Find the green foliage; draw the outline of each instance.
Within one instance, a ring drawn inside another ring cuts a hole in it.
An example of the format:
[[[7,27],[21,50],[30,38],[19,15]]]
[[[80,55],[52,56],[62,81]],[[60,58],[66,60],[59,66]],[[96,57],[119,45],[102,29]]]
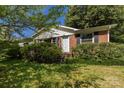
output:
[[[66,57],[64,63],[69,64],[81,63],[86,62],[82,59],[81,59],[73,57],[68,57],[67,59]]]
[[[13,33],[16,33],[24,37],[25,36],[23,32],[26,29],[32,29],[30,30],[37,31],[41,29],[41,28],[45,28],[45,30],[47,30],[52,26],[54,26],[59,23],[58,18],[62,16],[64,12],[64,10],[63,12],[64,6],[27,6],[29,5],[25,6],[18,6],[14,5],[16,6],[0,6],[0,11],[1,9],[0,16],[0,21],[1,19],[0,28],[0,38],[4,39],[9,41],[13,39]],[[48,11],[48,13],[44,13],[44,9],[47,9]]]
[[[0,62],[0,87],[3,88],[7,87],[10,88],[34,88],[32,87],[39,88],[75,88],[94,87],[92,88],[99,87],[124,87],[124,80],[123,82],[124,73],[123,75],[124,69],[124,65],[116,66],[118,65],[112,66],[109,65],[109,66],[91,64],[94,63],[90,60],[85,61],[82,62],[82,63],[66,64],[46,64],[30,63],[24,62],[21,60],[8,60]],[[119,79],[119,81],[115,81],[115,77],[117,79]],[[86,66],[85,63],[88,63],[88,61],[90,62]],[[114,60],[107,60],[112,62]],[[124,58],[123,61],[124,63]]]
[[[73,53],[74,51],[76,57],[87,59],[94,59],[98,61],[100,61],[110,59],[116,59],[124,56],[124,45],[113,43],[98,43],[100,44],[94,43],[96,44],[88,43],[84,43],[86,44],[82,44],[78,46],[78,47],[73,50]]]
[[[17,44],[19,43],[5,41],[1,41],[0,44],[0,57],[1,61],[9,58],[11,59],[15,59],[18,58],[16,59],[21,58],[20,49],[19,45]]]
[[[21,58],[21,54],[19,45],[14,43],[14,44],[11,45],[11,47],[9,47],[7,51],[6,52],[6,53],[9,57],[11,59],[20,59]]]
[[[1,61],[5,60],[9,57],[6,53],[7,50],[10,46],[9,42],[4,41],[0,41],[0,61]]]
[[[49,88],[67,88],[71,87],[71,88],[92,87],[100,87],[100,84],[97,83],[98,80],[102,80],[100,76],[95,74],[89,73],[85,73],[79,69],[81,67],[86,68],[88,67],[83,67],[83,64],[46,64],[28,63],[17,60],[12,60],[10,61],[4,61],[0,63],[0,87],[7,87],[11,88],[16,87],[20,88],[21,87],[26,88],[30,87]]]
[[[51,63],[54,62],[58,62],[58,64],[61,60],[62,54],[61,49],[56,46],[56,45],[48,43],[40,43],[38,44],[28,45],[22,48],[21,51],[23,58],[30,61],[45,62]]]
[[[2,50],[10,47],[10,42],[6,41],[0,41],[0,51],[2,51]]]
[[[123,14],[124,16],[124,7],[122,6],[91,6],[93,5],[88,6],[82,5],[84,6],[79,6],[73,5],[75,6],[69,6],[68,13],[66,17],[66,24],[69,26],[77,28],[84,28],[97,26],[106,25],[113,24],[122,23],[123,19],[124,19]]]
[[[124,66],[124,58],[118,58],[116,59],[110,59],[104,60],[100,60],[94,59],[96,60],[91,59],[87,59],[81,62],[87,65],[95,65],[108,66]],[[79,60],[81,60],[80,58]]]
[[[6,53],[2,52],[1,54],[0,52],[0,61],[1,61],[5,60],[9,57]]]
[[[122,36],[120,39],[120,36],[124,34],[124,6],[115,6],[117,5],[109,6],[94,6],[90,5],[86,6],[85,5],[81,6],[73,5],[75,6],[68,6],[68,13],[67,13],[65,21],[66,21],[66,25],[72,27],[81,29],[86,28],[97,26],[108,25],[113,24],[117,24],[116,28],[110,29],[112,30],[111,33],[111,40],[114,42],[118,42],[119,44],[119,42],[123,43],[124,41]]]

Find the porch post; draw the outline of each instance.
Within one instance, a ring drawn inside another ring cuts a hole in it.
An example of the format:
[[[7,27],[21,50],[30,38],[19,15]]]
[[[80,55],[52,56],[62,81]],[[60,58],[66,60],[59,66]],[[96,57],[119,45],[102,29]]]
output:
[[[92,33],[92,43],[94,43],[94,33]]]
[[[58,37],[58,45],[60,49],[61,47],[61,37]]]
[[[109,29],[107,33],[108,38],[108,42],[110,42],[110,34]]]

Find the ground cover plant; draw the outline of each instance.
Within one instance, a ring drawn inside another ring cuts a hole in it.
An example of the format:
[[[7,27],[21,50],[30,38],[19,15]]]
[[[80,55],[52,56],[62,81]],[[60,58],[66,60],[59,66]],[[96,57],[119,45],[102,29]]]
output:
[[[82,61],[82,63],[66,64],[49,64],[29,63],[19,60],[10,60],[8,61],[4,61],[0,62],[0,87],[32,87],[49,88],[47,87],[54,88],[58,88],[63,87],[61,88],[67,87],[65,88],[71,87],[71,88],[89,87],[98,87],[96,88],[103,87],[124,87],[124,66],[119,66],[115,65],[111,66],[101,65],[85,64],[86,61]]]
[[[86,44],[86,46],[83,46],[77,47],[75,51],[80,50],[86,54],[82,54],[80,51],[81,54],[77,56],[66,58],[60,62],[60,60],[54,60],[46,59],[48,60],[40,59],[36,59],[43,56],[52,57],[52,59],[62,55],[61,50],[56,48],[58,46],[45,43],[34,45],[26,46],[22,48],[18,47],[16,43],[9,43],[9,45],[5,46],[0,50],[0,54],[5,53],[6,56],[4,56],[5,58],[0,60],[0,87],[12,87],[10,88],[17,87],[24,87],[55,88],[78,88],[87,87],[85,88],[93,87],[97,88],[102,87],[124,87],[124,59],[122,50],[123,48],[123,44],[118,44],[118,45],[111,43],[113,44]],[[91,54],[94,50],[95,52],[95,56]],[[77,53],[79,52],[75,52],[73,53]]]

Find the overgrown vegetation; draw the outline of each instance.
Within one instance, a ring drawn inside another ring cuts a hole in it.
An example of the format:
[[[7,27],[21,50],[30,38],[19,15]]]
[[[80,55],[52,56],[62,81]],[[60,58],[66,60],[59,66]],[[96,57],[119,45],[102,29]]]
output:
[[[116,87],[124,87],[124,67],[122,66],[110,66],[96,65],[92,65],[82,64],[86,62],[84,61],[81,62],[83,63],[65,64],[48,64],[28,63],[23,61],[17,60],[11,60],[7,61],[4,61],[0,62],[0,87],[6,87],[10,88],[17,87],[24,87],[29,88],[27,87],[46,88],[70,88],[93,87]],[[88,62],[91,63],[91,61]]]
[[[14,42],[2,41],[0,41],[0,60],[3,61],[1,60],[13,59],[17,59],[21,58],[21,53],[20,55],[21,51],[20,53],[20,48],[18,44],[19,43]]]
[[[63,61],[63,55],[61,49],[59,48],[54,44],[47,43],[43,42],[45,43],[40,43],[29,45],[27,45],[23,47],[19,47],[18,43],[16,42],[1,41],[0,44],[0,60],[3,61],[1,60],[16,59],[23,59],[29,62],[33,62],[46,63],[59,63]]]
[[[68,10],[67,14],[65,18],[65,24],[68,26],[80,29],[86,28],[99,26],[106,25],[117,24],[116,28],[110,29],[112,30],[111,33],[111,40],[114,42],[120,43],[124,43],[124,36],[123,38],[124,30],[124,16],[123,18],[124,14],[124,6],[115,6],[117,5],[110,6],[104,5],[105,6],[84,5],[80,6],[76,5],[72,5],[74,6],[68,6]]]
[[[56,46],[56,45],[48,43],[44,43],[28,45],[21,47],[20,48],[16,42],[1,42],[0,55],[2,55],[0,62],[0,87],[29,87],[50,88],[73,88],[92,87],[96,88],[101,87],[124,87],[124,74],[123,76],[124,68],[123,70],[124,62],[124,55],[123,57],[124,51],[124,45],[122,44],[110,43],[104,44],[106,43],[96,44],[84,44],[77,47],[74,51],[75,56],[67,58],[63,61],[62,59],[61,61],[62,55],[61,49]],[[114,79],[115,77],[117,80],[116,82]],[[62,60],[62,64],[60,64],[61,62]]]
[[[20,50],[22,55],[25,60],[39,62],[40,63],[44,63],[42,62],[47,63],[60,63],[62,60],[62,53],[61,49],[56,46],[55,44],[45,43],[41,43],[37,44],[27,45],[21,48],[21,50]]]
[[[31,45],[27,45],[22,48],[18,46],[18,41],[12,42],[14,38],[13,33],[17,33],[22,36],[24,36],[23,32],[25,28],[33,30],[37,29],[37,31],[43,29],[44,31],[50,29],[48,28],[54,27],[59,23],[57,19],[64,14],[65,10],[64,6],[51,6],[51,9],[47,6],[0,6],[0,10],[2,10],[0,13],[0,18],[1,22],[0,29],[0,40],[7,40],[5,41],[0,41],[0,87],[39,87],[43,88],[54,87],[52,88],[59,87],[65,88],[72,87],[70,88],[93,87],[124,87],[124,45],[122,44],[111,43],[91,44],[83,44],[74,49],[73,54],[74,52],[74,57],[70,57],[63,60],[63,56],[61,50],[56,45],[47,43],[35,44]],[[124,26],[123,19],[124,19],[123,15],[124,7],[122,6],[67,6],[69,11],[66,17],[66,25],[80,29],[97,26],[114,24],[118,24],[116,28],[112,29],[111,36],[115,42],[124,43]],[[44,8],[48,8],[48,13],[44,15]]]
[[[101,61],[111,59],[116,59],[124,57],[124,46],[123,44],[109,43],[93,43],[95,44],[89,43],[85,43],[78,46],[78,47],[73,50],[74,56],[80,59],[80,58],[83,59],[88,59],[97,61]]]

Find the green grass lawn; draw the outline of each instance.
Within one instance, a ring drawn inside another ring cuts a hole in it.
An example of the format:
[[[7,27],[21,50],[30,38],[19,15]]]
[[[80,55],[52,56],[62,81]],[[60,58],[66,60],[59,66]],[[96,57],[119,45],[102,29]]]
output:
[[[80,63],[70,64],[45,64],[31,63],[27,63],[22,61],[16,60],[12,60],[10,61],[4,61],[0,62],[0,87],[41,87],[50,87],[54,88],[57,87],[61,88],[66,87],[104,87],[124,87],[124,66],[114,65],[113,66],[97,65],[91,64],[93,65]]]

